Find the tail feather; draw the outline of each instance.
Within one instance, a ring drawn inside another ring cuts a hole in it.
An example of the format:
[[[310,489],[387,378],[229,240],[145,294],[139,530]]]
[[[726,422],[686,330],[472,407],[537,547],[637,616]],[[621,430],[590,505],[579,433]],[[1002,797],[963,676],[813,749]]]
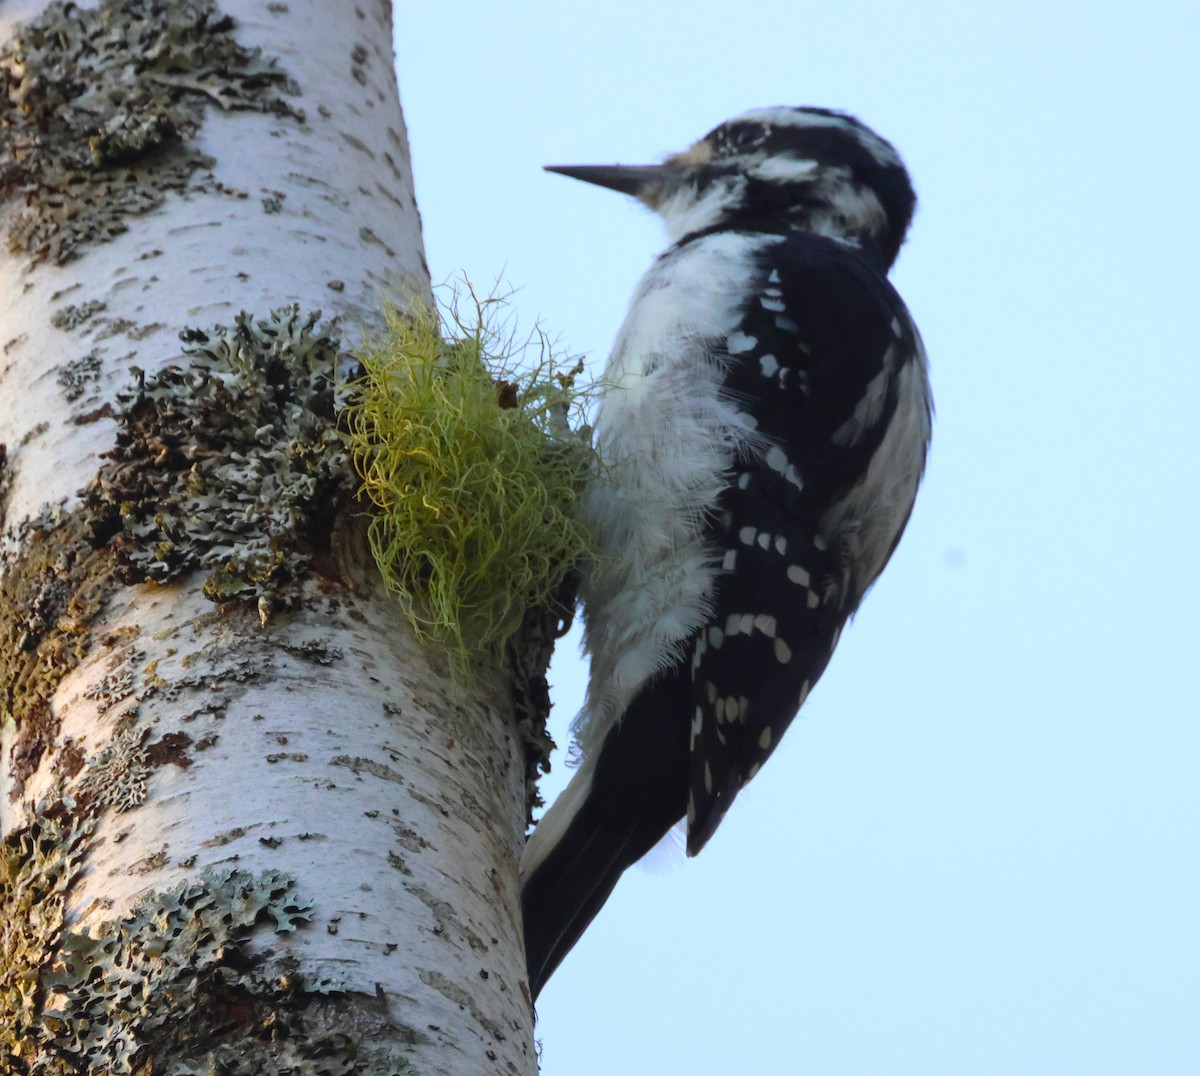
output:
[[[522,903],[531,994],[535,997],[607,900],[623,872],[652,848],[685,813],[688,749],[687,716],[676,712],[680,698],[688,698],[668,674],[637,697],[620,723],[610,731],[597,752],[586,760],[570,784],[539,823],[527,847],[523,863]]]
[[[632,862],[624,852],[632,835],[603,821],[570,847],[547,860],[546,868],[536,873],[523,887],[522,896],[526,948],[531,992],[535,1000],[548,979],[574,945],[608,898],[626,867]]]

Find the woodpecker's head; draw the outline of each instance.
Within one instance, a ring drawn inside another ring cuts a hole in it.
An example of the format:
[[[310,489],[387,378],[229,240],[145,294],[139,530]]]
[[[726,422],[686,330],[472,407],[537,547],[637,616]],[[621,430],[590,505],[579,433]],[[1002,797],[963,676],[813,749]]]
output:
[[[548,170],[632,195],[661,215],[673,240],[712,228],[757,231],[800,230],[874,246],[889,268],[903,242],[917,201],[907,172],[894,147],[852,116],[826,109],[775,107],[750,111],[716,127],[688,149],[656,165],[548,166]]]

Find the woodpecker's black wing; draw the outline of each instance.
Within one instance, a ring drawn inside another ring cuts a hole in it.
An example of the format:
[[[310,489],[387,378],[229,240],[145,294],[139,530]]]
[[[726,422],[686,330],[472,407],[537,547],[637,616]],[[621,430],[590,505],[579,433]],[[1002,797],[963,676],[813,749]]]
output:
[[[725,389],[733,400],[747,401],[763,443],[741,452],[710,533],[723,559],[712,617],[693,642],[687,850],[694,855],[709,839],[738,792],[770,755],[830,659],[841,629],[889,557],[907,521],[925,453],[929,412],[923,373],[908,369],[924,360],[906,308],[871,255],[834,240],[794,232],[763,252],[761,291],[743,307],[741,322],[729,339]],[[776,660],[764,664],[762,653],[769,647]]]

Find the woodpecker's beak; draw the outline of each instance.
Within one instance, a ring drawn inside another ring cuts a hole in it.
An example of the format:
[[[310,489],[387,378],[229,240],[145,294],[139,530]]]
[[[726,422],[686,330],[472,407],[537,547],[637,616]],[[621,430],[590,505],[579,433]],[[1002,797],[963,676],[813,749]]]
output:
[[[568,166],[544,166],[545,170],[640,198],[644,198],[647,192],[663,182],[664,167],[660,165],[632,166],[618,165],[572,165]]]

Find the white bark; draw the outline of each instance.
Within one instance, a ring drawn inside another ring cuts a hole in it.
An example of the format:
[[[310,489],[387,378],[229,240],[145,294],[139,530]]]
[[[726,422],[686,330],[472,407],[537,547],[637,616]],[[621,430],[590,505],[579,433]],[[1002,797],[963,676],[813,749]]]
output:
[[[128,231],[65,266],[28,268],[24,258],[0,257],[0,292],[6,296],[1,345],[20,340],[7,354],[0,386],[9,405],[0,430],[10,445],[40,421],[65,417],[62,392],[47,368],[47,357],[66,363],[89,352],[110,325],[131,320],[139,331],[135,342],[126,331],[107,341],[108,361],[97,387],[105,399],[127,385],[132,362],[149,371],[178,354],[177,334],[182,327],[228,323],[240,309],[262,314],[290,302],[335,313],[370,318],[382,297],[428,287],[405,133],[390,53],[390,10],[383,4],[289,2],[286,11],[272,16],[263,3],[241,0],[221,6],[238,20],[237,39],[276,57],[300,87],[304,126],[255,112],[225,112],[212,106],[198,137],[199,149],[216,160],[215,176],[225,189],[193,190],[186,198],[170,197],[157,213],[127,219]],[[10,502],[11,516],[72,495],[93,476],[96,454],[110,446],[112,425],[105,423],[49,433],[51,450],[22,463]],[[104,310],[74,339],[51,325],[49,316],[58,306],[102,302]],[[10,35],[19,18],[8,10],[0,13],[0,40]],[[279,213],[264,214],[263,198],[283,194]],[[353,62],[355,47],[368,51],[364,63]],[[362,86],[351,76],[352,67],[366,80]]]
[[[374,1015],[369,1046],[394,1051],[425,1073],[535,1072],[517,897],[517,856],[524,825],[524,763],[504,680],[493,674],[473,693],[454,687],[414,642],[396,605],[366,570],[303,583],[300,605],[261,620],[251,601],[217,607],[200,593],[200,578],[119,588],[88,627],[89,649],[51,697],[59,732],[32,775],[14,775],[12,762],[19,722],[7,714],[0,763],[0,829],[12,833],[54,800],[113,802],[95,816],[95,841],[67,896],[70,930],[99,932],[148,892],[163,893],[214,868],[287,872],[311,907],[309,924],[288,935],[259,930],[254,943],[274,968],[285,955],[302,986],[323,983],[358,998]],[[216,163],[214,184],[199,184],[146,215],[126,219],[129,230],[57,267],[0,248],[0,441],[10,449],[7,535],[50,505],[72,510],[114,441],[114,422],[95,413],[131,385],[131,365],[152,372],[180,360],[178,331],[231,323],[240,309],[262,316],[285,303],[347,315],[348,329],[370,323],[382,297],[428,287],[403,125],[392,67],[388,4],[294,0],[282,5],[226,0],[240,42],[275,57],[300,87],[305,123],[261,112],[208,110],[197,143]],[[0,41],[46,5],[23,0],[0,13]],[[60,374],[87,359],[95,376],[74,400],[65,393]],[[68,304],[94,313],[72,328],[56,327],[50,317]],[[82,753],[82,769],[63,764],[66,749]]]

